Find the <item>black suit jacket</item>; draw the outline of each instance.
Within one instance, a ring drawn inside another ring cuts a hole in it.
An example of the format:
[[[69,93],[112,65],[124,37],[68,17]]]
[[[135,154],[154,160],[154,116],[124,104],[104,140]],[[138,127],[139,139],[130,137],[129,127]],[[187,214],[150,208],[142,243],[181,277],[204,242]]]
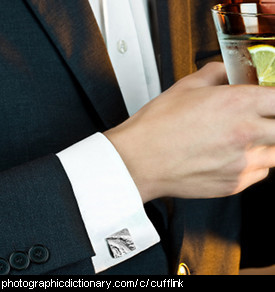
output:
[[[87,0],[22,0],[1,0],[0,5],[0,134],[0,230],[1,234],[0,257],[8,261],[12,253],[19,251],[27,252],[33,245],[41,244],[48,248],[51,257],[43,264],[30,263],[26,269],[18,270],[12,268],[9,274],[95,274],[90,259],[94,252],[86,232],[70,183],[55,153],[98,131],[103,131],[120,123],[128,116],[106,49]],[[235,197],[215,200],[175,200],[167,202],[157,200],[146,205],[146,210],[162,239],[160,243],[129,260],[104,272],[103,274],[164,274],[175,273],[180,262],[187,262],[192,274],[224,274],[237,272],[240,258],[240,195]],[[159,34],[154,34],[156,52],[163,89],[168,88],[176,80],[189,73],[209,60],[216,59],[219,53],[209,9],[214,1],[202,1],[159,0],[152,2],[152,18]]]

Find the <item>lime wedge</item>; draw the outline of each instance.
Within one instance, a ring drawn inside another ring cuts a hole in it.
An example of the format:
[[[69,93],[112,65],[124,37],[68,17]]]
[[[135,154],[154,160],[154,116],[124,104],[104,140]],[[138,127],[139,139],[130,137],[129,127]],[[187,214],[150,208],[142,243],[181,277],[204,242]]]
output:
[[[275,47],[270,45],[255,45],[257,46],[248,47],[248,50],[251,56],[254,67],[255,66],[257,73],[258,80],[260,85],[267,86],[275,86]]]
[[[271,37],[263,36],[264,37],[258,36],[254,36],[256,37],[250,37],[249,40],[275,40],[275,36],[269,36]]]

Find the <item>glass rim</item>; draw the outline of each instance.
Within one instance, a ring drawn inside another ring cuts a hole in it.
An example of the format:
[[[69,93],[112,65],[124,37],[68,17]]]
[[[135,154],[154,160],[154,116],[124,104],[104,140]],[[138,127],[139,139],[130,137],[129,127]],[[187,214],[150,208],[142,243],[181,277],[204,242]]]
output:
[[[236,15],[252,17],[253,16],[275,16],[275,12],[273,13],[251,12],[238,12],[228,11],[222,10],[225,8],[231,6],[240,6],[240,4],[244,5],[251,4],[257,4],[259,3],[251,2],[252,3],[247,2],[245,3],[231,3],[217,4],[211,8],[212,12],[224,15]],[[267,5],[274,5],[274,9],[275,7],[275,3],[265,2],[267,3],[262,3],[262,5],[266,4]]]

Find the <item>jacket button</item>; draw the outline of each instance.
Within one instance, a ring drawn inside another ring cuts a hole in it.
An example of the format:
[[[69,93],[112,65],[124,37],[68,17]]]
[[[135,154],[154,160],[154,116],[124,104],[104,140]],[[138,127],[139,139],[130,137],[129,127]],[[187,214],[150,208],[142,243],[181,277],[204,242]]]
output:
[[[44,263],[48,260],[49,256],[49,252],[47,248],[45,246],[41,245],[35,245],[30,248],[28,253],[30,260],[34,263],[41,264],[39,263]]]
[[[10,271],[10,264],[5,259],[1,258],[0,259],[0,275],[8,275]]]
[[[187,265],[185,263],[181,263],[178,268],[177,276],[178,275],[189,275],[191,274],[189,269]]]
[[[11,254],[9,259],[10,265],[13,268],[17,270],[23,270],[28,268],[30,262],[29,258],[25,252],[17,251]]]

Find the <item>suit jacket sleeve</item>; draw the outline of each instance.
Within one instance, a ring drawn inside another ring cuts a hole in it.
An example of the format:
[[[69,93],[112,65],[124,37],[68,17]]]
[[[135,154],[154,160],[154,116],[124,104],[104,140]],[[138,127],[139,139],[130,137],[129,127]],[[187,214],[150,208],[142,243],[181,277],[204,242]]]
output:
[[[18,270],[11,268],[10,274],[35,274],[46,273],[59,268],[90,257],[94,254],[81,219],[72,189],[69,181],[58,158],[54,155],[50,155],[45,157],[15,168],[5,171],[0,174],[0,198],[1,202],[0,207],[1,219],[0,223],[1,233],[0,257],[9,261],[10,255],[15,252],[19,251],[27,253],[30,248],[35,245],[40,244],[46,247],[49,252],[49,258],[46,263],[40,264],[30,263],[27,269]],[[91,264],[91,273],[93,272]]]

